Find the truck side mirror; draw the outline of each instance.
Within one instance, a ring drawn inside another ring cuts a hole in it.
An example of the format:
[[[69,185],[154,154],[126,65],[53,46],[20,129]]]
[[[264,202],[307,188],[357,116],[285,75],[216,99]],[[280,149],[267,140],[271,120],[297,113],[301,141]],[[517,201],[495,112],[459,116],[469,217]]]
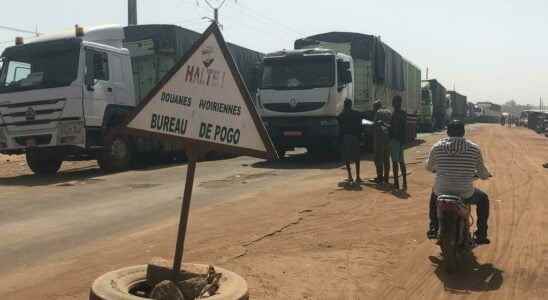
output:
[[[85,85],[87,90],[90,91],[94,91],[94,78],[93,73],[90,73],[88,68],[88,72],[86,72],[84,80]]]
[[[342,74],[344,74],[343,79],[345,83],[351,83],[353,81],[352,78],[352,74],[350,70],[348,69]]]
[[[350,69],[350,62],[346,61],[342,62],[342,65],[343,69],[348,70]]]
[[[350,62],[346,61],[339,60],[337,61],[338,75],[339,76],[338,83],[338,91],[341,92],[345,85],[352,82],[352,76]]]

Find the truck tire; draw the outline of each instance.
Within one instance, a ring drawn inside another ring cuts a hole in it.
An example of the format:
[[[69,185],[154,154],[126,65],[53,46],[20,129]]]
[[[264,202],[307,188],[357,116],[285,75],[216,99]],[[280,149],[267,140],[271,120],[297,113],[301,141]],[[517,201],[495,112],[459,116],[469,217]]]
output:
[[[147,265],[142,265],[138,266],[133,266],[109,272],[96,279],[92,285],[89,300],[153,300],[149,298],[134,296],[129,292],[133,290],[140,284],[145,284],[147,276],[146,273]],[[216,271],[222,274],[221,284],[217,294],[206,298],[213,300],[248,300],[249,298],[247,282],[237,274],[222,268],[215,266]],[[200,273],[204,274],[208,266],[199,264],[183,264],[183,269],[190,272]]]
[[[109,136],[108,134],[105,142],[104,149],[98,154],[97,161],[101,169],[105,172],[117,172],[126,170],[130,168],[133,156],[133,148],[129,140],[126,136],[119,134]]]
[[[63,161],[63,157],[56,155],[50,155],[47,151],[32,150],[26,152],[26,160],[28,165],[32,172],[38,175],[49,175],[57,173],[61,166]]]

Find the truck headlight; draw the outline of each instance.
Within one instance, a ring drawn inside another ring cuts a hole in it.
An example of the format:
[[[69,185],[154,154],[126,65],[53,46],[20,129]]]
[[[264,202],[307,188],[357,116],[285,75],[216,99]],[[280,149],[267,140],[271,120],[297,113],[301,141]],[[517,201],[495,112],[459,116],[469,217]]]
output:
[[[83,143],[83,136],[84,126],[82,121],[68,121],[59,123],[58,132],[59,139],[61,144],[79,144]]]

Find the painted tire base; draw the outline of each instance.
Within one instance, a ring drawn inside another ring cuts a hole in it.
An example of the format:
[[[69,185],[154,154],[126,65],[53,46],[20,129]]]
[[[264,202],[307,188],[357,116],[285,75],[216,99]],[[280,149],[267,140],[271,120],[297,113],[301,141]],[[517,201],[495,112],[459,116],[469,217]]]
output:
[[[138,265],[124,268],[109,272],[96,279],[93,284],[90,293],[89,300],[141,300],[146,299],[151,300],[153,299],[135,296],[128,293],[129,289],[137,284],[146,280],[146,265]],[[216,271],[223,274],[221,280],[220,287],[217,294],[207,298],[209,300],[249,300],[247,283],[242,277],[228,270],[215,266]],[[206,273],[208,266],[200,264],[183,264],[183,269],[193,272],[200,273]]]

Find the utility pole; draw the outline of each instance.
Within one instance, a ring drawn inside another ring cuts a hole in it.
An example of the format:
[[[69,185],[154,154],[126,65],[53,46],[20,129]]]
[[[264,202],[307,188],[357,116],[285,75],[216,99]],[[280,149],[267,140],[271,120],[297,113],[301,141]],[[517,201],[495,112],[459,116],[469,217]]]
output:
[[[429,80],[429,68],[427,65],[426,70],[426,80]]]
[[[128,0],[128,25],[137,25],[137,0]]]
[[[226,0],[224,0],[217,6],[212,5],[210,1],[208,0],[204,0],[204,1],[213,11],[213,19],[208,17],[204,17],[204,19],[208,19],[212,22],[214,22],[220,27],[218,28],[222,28],[222,26],[219,22],[219,10],[223,7],[226,2]]]

